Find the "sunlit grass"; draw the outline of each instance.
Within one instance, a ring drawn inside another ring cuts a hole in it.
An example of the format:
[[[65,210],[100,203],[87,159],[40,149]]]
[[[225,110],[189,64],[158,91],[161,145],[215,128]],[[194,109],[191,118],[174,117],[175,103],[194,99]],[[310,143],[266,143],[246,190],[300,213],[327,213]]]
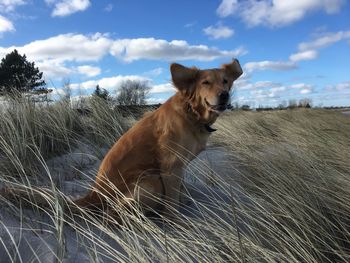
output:
[[[136,206],[126,210],[115,200],[108,200],[117,211],[98,215],[89,213],[73,206],[60,188],[46,163],[52,157],[74,149],[79,143],[90,144],[97,148],[111,146],[132,123],[132,119],[122,117],[115,109],[98,100],[92,102],[90,115],[82,116],[66,105],[59,103],[44,108],[21,102],[9,111],[2,111],[0,132],[1,184],[22,189],[21,199],[11,195],[1,199],[3,219],[0,228],[0,252],[4,259],[15,262],[48,262],[53,261],[96,262],[349,262],[350,226],[350,150],[350,118],[339,113],[322,110],[291,110],[271,112],[230,112],[221,117],[215,125],[218,130],[210,139],[211,145],[219,145],[222,152],[221,160],[213,159],[219,170],[213,170],[204,159],[192,161],[183,195],[185,201],[175,223],[159,215],[154,218],[145,217]],[[35,188],[35,184],[46,185],[46,190]],[[81,171],[81,178],[89,178]],[[31,199],[34,194],[42,198]],[[121,219],[116,221],[115,214]]]

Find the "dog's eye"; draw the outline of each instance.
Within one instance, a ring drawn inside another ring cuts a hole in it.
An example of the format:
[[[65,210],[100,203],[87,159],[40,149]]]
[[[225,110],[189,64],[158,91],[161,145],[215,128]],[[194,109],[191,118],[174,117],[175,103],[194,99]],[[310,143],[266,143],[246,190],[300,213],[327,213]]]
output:
[[[211,83],[207,80],[206,80],[201,83],[204,85],[209,85]]]
[[[223,84],[227,84],[228,82],[228,80],[227,79],[223,79]]]

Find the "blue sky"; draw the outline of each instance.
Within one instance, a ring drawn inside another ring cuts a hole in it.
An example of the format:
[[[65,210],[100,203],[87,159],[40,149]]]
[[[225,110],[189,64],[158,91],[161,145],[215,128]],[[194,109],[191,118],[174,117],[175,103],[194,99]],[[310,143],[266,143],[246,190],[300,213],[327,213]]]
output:
[[[149,96],[149,103],[164,101],[174,93],[169,74],[169,63],[174,62],[204,68],[218,67],[235,57],[239,58],[245,74],[235,83],[233,102],[255,106],[274,106],[292,99],[311,98],[315,106],[350,105],[350,2],[345,0],[248,0],[176,1],[154,0],[141,1],[129,0],[71,0],[0,0],[0,58],[16,48],[43,71],[49,87],[55,87],[54,96],[62,94],[62,83],[69,79],[74,95],[89,95],[97,84],[115,94],[121,84],[128,79],[144,81],[153,87]]]

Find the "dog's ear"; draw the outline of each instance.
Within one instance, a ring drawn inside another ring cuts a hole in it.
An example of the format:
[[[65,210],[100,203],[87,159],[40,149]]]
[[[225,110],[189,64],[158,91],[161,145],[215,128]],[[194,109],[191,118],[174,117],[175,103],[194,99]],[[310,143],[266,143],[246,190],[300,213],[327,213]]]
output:
[[[222,67],[226,72],[229,75],[233,77],[233,80],[235,80],[242,75],[243,71],[238,60],[237,59],[233,59],[233,60],[230,64],[226,64],[222,65]]]
[[[192,88],[196,81],[198,74],[199,70],[196,68],[189,68],[179,64],[175,63],[172,63],[170,67],[171,74],[173,83],[178,90],[183,91],[188,91]]]

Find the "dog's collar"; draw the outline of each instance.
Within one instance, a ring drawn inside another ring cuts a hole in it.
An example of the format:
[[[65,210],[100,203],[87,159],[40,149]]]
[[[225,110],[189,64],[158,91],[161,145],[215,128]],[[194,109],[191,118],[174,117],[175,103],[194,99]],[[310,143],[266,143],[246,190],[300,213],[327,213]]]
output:
[[[205,130],[209,133],[215,132],[218,129],[213,128],[208,124],[203,124]],[[187,105],[187,112],[191,113],[195,113],[194,112],[192,107],[189,102]]]

